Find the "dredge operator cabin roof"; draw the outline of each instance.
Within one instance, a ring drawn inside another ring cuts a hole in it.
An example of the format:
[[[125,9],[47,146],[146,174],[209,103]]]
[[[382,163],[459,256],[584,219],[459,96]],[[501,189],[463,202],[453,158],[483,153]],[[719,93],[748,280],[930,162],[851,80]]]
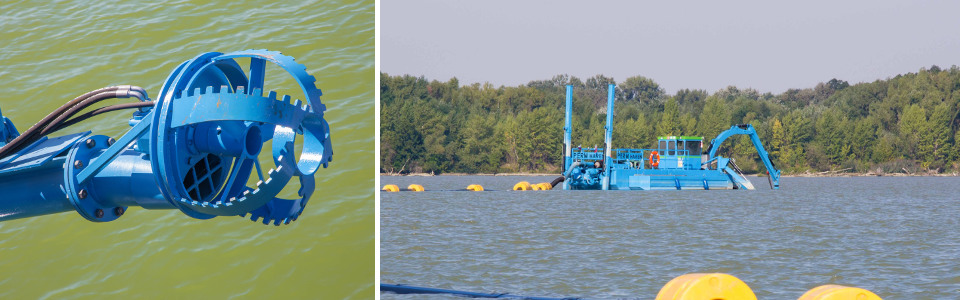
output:
[[[661,136],[657,138],[660,140],[703,140],[703,137],[695,136]]]

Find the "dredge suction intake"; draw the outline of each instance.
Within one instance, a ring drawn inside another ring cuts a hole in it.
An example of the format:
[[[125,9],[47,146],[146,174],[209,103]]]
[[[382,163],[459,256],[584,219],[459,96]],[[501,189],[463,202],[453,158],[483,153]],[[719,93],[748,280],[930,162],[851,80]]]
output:
[[[251,220],[273,225],[288,224],[300,216],[315,189],[315,176],[321,167],[326,168],[332,158],[330,128],[324,116],[327,107],[320,101],[321,92],[304,66],[279,52],[263,50],[247,50],[226,53],[214,52],[204,53],[182,63],[164,80],[156,100],[151,100],[143,88],[132,86],[113,86],[86,93],[67,103],[21,134],[9,119],[0,115],[0,175],[0,221],[31,217],[74,210],[91,222],[108,222],[120,218],[131,205],[151,209],[175,209],[192,218],[209,219],[219,216],[248,216]],[[95,115],[122,109],[133,110],[132,117],[123,121],[133,127],[117,139],[85,131],[53,137],[53,133],[63,131]],[[264,94],[265,70],[268,64],[278,66],[293,78],[306,99],[292,101],[290,96],[279,97],[275,91]],[[101,107],[84,114],[79,113],[101,101],[115,98],[133,98],[135,102]],[[283,188],[295,182],[301,187],[292,199],[278,198]],[[261,152],[268,143],[273,150],[261,160]],[[249,67],[243,69],[237,60],[249,61]],[[293,147],[298,140],[302,142],[302,151]]]

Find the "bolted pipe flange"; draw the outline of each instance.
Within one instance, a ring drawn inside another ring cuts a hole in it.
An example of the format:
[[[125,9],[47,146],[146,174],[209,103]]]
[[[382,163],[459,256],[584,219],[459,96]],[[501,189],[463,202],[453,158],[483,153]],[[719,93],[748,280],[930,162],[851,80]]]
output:
[[[90,221],[97,222],[109,222],[117,219],[122,213],[117,214],[118,209],[125,211],[126,207],[105,206],[96,201],[96,190],[92,188],[90,183],[80,185],[77,177],[84,166],[89,165],[90,161],[99,156],[110,144],[108,141],[109,137],[100,135],[96,135],[88,138],[82,142],[74,145],[69,152],[67,156],[67,161],[73,161],[74,163],[66,165],[64,172],[65,191],[70,202],[75,208],[81,216]],[[106,211],[113,211],[113,214],[107,214]]]

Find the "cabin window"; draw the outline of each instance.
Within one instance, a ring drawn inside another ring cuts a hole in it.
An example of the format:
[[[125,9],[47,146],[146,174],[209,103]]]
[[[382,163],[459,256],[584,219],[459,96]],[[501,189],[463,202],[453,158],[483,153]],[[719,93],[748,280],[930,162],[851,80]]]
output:
[[[676,141],[667,141],[667,155],[676,155],[675,151],[676,147]]]
[[[685,141],[685,149],[687,150],[687,154],[685,155],[696,156],[701,154],[701,143],[698,141]]]
[[[667,149],[666,143],[667,143],[666,141],[662,140],[660,140],[658,144],[658,148],[660,151],[665,153],[665,149]]]

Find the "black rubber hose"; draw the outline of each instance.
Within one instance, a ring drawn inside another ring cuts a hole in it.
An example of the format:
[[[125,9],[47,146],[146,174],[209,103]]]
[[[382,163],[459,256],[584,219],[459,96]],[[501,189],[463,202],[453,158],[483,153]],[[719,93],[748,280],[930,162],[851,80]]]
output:
[[[118,98],[127,98],[131,96],[131,90],[127,89],[121,89],[121,90],[99,93],[83,100],[78,104],[71,107],[64,113],[61,114],[43,129],[40,131],[41,137],[53,132],[53,129],[59,127],[61,123],[65,121],[77,113],[90,106],[104,100]],[[138,95],[138,98],[142,98],[142,95]],[[138,94],[140,92],[134,92]]]
[[[102,107],[86,113],[64,122],[58,126],[52,129],[51,133],[55,132],[83,121],[97,115],[118,110],[151,107],[155,105],[155,101],[148,101],[146,102],[126,103]]]
[[[59,107],[33,126],[28,129],[22,134],[0,149],[0,159],[4,158],[20,150],[24,147],[33,143],[47,134],[65,127],[59,124],[63,120],[88,106],[101,100],[89,101],[93,98],[97,97],[102,94],[111,94],[113,99],[117,97],[116,91],[121,90],[128,90],[125,94],[126,97],[133,96],[145,101],[146,99],[146,92],[142,87],[128,86],[114,86],[102,88],[83,94]]]
[[[552,181],[551,184],[552,187],[556,187],[556,185],[564,181],[565,179],[565,177],[564,176],[560,176]]]
[[[62,114],[71,107],[94,95],[104,92],[117,90],[120,87],[115,86],[103,88],[88,92],[66,103],[52,112],[35,124],[9,143],[0,148],[0,159],[4,158],[9,155],[18,151],[24,146],[35,141],[34,137],[39,138],[37,135],[43,129],[54,119],[58,116]]]

